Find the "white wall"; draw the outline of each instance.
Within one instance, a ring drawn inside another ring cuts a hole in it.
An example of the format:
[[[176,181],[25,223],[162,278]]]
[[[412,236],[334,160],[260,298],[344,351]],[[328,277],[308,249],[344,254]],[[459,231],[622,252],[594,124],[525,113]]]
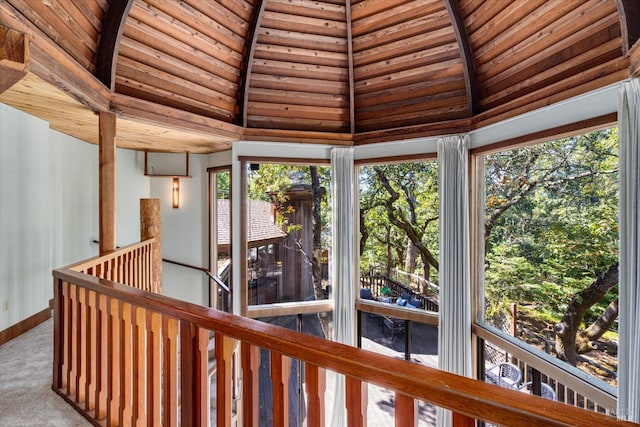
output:
[[[172,178],[156,177],[151,178],[151,197],[160,199],[163,236],[163,258],[184,263],[194,266],[208,268],[208,227],[207,184],[208,180],[207,169],[208,156],[204,155],[195,155],[191,154],[189,163],[191,178],[179,177],[180,189],[180,208],[172,208],[171,200],[172,190]],[[208,280],[203,272],[171,264],[164,262],[163,267],[163,294],[197,304],[208,305]],[[183,158],[185,154],[175,154]]]
[[[0,103],[0,331],[7,328],[46,308],[53,294],[51,270],[75,262],[97,255],[98,246],[92,241],[98,237],[98,147],[49,129],[46,122]],[[134,151],[118,149],[117,156],[118,198],[117,203],[117,243],[122,245],[139,241],[139,198],[149,197],[149,178],[144,176],[142,154]]]

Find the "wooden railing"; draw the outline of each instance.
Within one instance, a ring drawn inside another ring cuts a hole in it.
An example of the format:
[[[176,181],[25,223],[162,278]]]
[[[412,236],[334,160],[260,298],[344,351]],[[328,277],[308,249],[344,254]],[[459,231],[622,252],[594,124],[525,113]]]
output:
[[[67,267],[67,269],[119,283],[131,286],[132,287],[157,293],[160,291],[155,288],[151,266],[152,262],[152,246],[155,242],[155,237],[148,240],[121,248],[109,254],[77,263]]]
[[[561,362],[553,357],[535,349],[527,349],[525,343],[519,343],[517,339],[497,331],[493,331],[480,325],[475,325],[473,329],[475,335],[488,343],[506,352],[507,361],[519,367],[523,377],[523,383],[531,382],[533,387],[540,383],[544,383],[548,385],[554,390],[557,401],[580,408],[609,415],[614,415],[616,411],[616,390],[604,382],[594,379],[590,379],[588,375],[575,368],[560,366]]]
[[[596,425],[622,426],[635,424],[618,421],[610,417],[490,385],[478,381],[321,339],[247,318],[237,316],[137,289],[67,269],[54,270],[54,348],[53,389],[98,425],[158,425],[207,426],[209,416],[209,379],[207,371],[208,345],[212,332],[215,342],[216,426],[230,426],[232,421],[233,365],[242,367],[240,426],[258,426],[258,375],[261,348],[270,352],[273,406],[273,426],[288,426],[288,380],[291,358],[304,362],[306,399],[308,427],[325,425],[325,371],[329,370],[346,376],[346,397],[344,402],[349,426],[366,426],[366,384],[382,386],[395,392],[395,411],[396,427],[416,425],[416,401],[420,400],[453,410],[455,426],[472,426],[477,418],[501,425],[591,426]],[[240,361],[233,360],[233,350],[240,346]]]
[[[383,288],[387,288],[389,291],[389,296],[393,298],[398,298],[404,293],[408,294],[412,297],[421,301],[421,307],[428,311],[439,312],[439,305],[436,300],[418,292],[411,288],[384,275],[370,275],[368,276],[361,276],[360,281],[363,288],[371,289],[373,295],[378,297],[383,296]]]

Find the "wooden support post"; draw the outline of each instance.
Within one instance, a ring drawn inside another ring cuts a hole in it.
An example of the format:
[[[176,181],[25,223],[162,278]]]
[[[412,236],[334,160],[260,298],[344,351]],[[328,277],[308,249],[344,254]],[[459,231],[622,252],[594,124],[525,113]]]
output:
[[[162,235],[160,199],[140,199],[140,240],[144,241],[152,238],[156,239],[152,247],[151,262],[151,270],[152,274],[151,281],[151,291],[157,293],[162,294]]]
[[[17,31],[4,26],[0,24],[0,95],[10,88],[16,83],[22,79],[29,71],[29,35]]]
[[[100,112],[99,115],[99,250],[100,256],[113,252],[116,248],[116,118],[114,113],[108,112]]]

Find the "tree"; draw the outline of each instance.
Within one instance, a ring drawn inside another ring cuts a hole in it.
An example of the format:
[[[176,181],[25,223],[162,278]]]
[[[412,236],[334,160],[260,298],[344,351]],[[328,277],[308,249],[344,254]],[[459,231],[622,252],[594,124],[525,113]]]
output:
[[[490,313],[509,300],[534,304],[556,319],[557,349],[559,357],[574,363],[576,353],[588,351],[603,332],[610,328],[617,315],[617,296],[613,291],[617,282],[618,235],[617,218],[617,131],[612,129],[487,156],[485,175],[487,216],[485,221],[487,270],[485,277]],[[581,330],[583,320],[591,325]]]
[[[557,337],[556,344],[556,352],[558,357],[575,366],[577,362],[577,354],[587,352],[597,348],[595,341],[610,328],[617,316],[618,310],[618,299],[616,298],[596,321],[586,330],[580,330],[579,328],[588,309],[603,298],[608,291],[618,283],[618,263],[616,262],[593,281],[591,285],[572,296],[567,309],[560,322],[553,327]]]
[[[438,209],[437,186],[437,165],[433,162],[420,162],[385,165],[367,166],[361,168],[360,189],[361,256],[379,263],[385,263],[387,272],[394,266],[401,267],[406,261],[410,269],[421,267],[424,278],[430,280],[431,269],[438,269],[437,253],[438,245]],[[411,256],[411,251],[415,249],[420,258],[419,262]]]

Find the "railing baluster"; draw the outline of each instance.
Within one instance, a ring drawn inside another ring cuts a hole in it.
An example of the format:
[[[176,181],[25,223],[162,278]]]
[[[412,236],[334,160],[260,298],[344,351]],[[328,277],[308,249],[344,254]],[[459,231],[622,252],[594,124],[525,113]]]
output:
[[[163,393],[163,426],[178,426],[178,320],[164,316],[162,320],[163,350],[163,380],[164,384]]]
[[[395,427],[404,427],[417,426],[418,417],[417,414],[417,402],[412,398],[402,393],[396,392],[395,395]]]
[[[133,327],[132,312],[133,306],[129,303],[122,303],[122,310],[120,340],[120,417],[122,425],[132,425],[133,410],[132,406],[133,402],[132,389],[133,368],[132,351],[132,333]]]
[[[96,403],[95,410],[96,418],[99,420],[105,419],[107,413],[108,379],[109,373],[108,368],[109,364],[108,341],[108,313],[107,296],[96,293],[97,302],[96,329],[96,384],[95,399]]]
[[[79,346],[78,342],[79,338],[78,324],[79,310],[78,295],[77,297],[78,286],[72,284],[69,289],[70,293],[70,303],[71,307],[70,318],[70,331],[69,335],[70,345],[70,366],[68,380],[68,394],[75,397],[77,403],[77,378],[79,375],[78,371],[79,365],[78,360],[80,356]]]
[[[146,380],[148,404],[148,424],[153,426],[162,424],[161,413],[161,391],[162,387],[161,366],[162,357],[161,356],[162,330],[162,316],[158,313],[146,311],[147,337],[147,350],[146,354],[148,367],[147,368],[148,379]]]
[[[122,313],[121,304],[116,298],[109,298],[108,302],[109,314],[108,333],[107,331],[108,341],[108,359],[110,366],[109,371],[107,392],[108,396],[108,406],[107,425],[111,426],[120,425],[120,414],[119,410],[120,406],[120,368],[121,370],[120,362],[121,342],[120,338],[121,330],[121,317]]]
[[[476,421],[474,418],[470,417],[454,412],[452,414],[452,427],[475,427],[476,423]]]
[[[87,350],[84,361],[85,369],[85,377],[84,381],[85,393],[85,410],[90,411],[95,410],[95,397],[97,370],[96,361],[96,353],[97,345],[96,340],[97,336],[96,329],[97,304],[96,297],[96,292],[85,289],[84,296],[86,332],[85,337],[86,341],[85,346]]]
[[[54,296],[53,300],[54,304],[53,319],[53,331],[54,335],[53,340],[53,363],[52,384],[53,390],[60,390],[63,386],[64,350],[64,319],[66,308],[63,289],[65,285],[61,279],[54,278]]]
[[[289,426],[289,397],[288,388],[291,366],[290,358],[276,352],[271,352],[271,376],[272,382],[273,410],[273,427],[285,427]]]
[[[309,363],[305,363],[305,386],[307,397],[307,427],[325,427],[325,401],[326,379],[326,370]]]
[[[243,393],[242,391],[243,400],[242,404],[244,427],[257,427],[259,422],[259,378],[260,352],[259,348],[246,343],[241,343],[241,358],[243,381]],[[217,380],[221,379],[218,375]],[[310,423],[307,427],[311,427]],[[218,348],[216,343],[216,349]]]
[[[85,386],[87,383],[87,363],[89,350],[88,345],[89,342],[87,334],[87,320],[86,289],[81,287],[77,287],[78,315],[77,319],[78,325],[77,333],[78,337],[77,343],[78,347],[78,367],[76,381],[76,401],[79,403],[86,402],[86,390]]]
[[[147,374],[146,351],[145,353],[147,332],[146,325],[146,310],[139,307],[134,307],[134,316],[133,323],[134,327],[133,342],[133,403],[133,415],[134,425],[147,425],[146,389]]]
[[[233,355],[234,341],[220,333],[215,333],[215,339],[216,373],[216,393],[217,397],[216,406],[216,425],[222,427],[227,427],[231,425],[232,407],[232,373],[233,363],[232,359]]]
[[[345,379],[347,419],[347,425],[351,427],[366,426],[367,422],[368,389],[367,384],[352,377],[347,376]]]
[[[186,320],[180,320],[180,361],[181,425],[188,426],[206,426],[208,417],[207,407],[208,409],[207,362],[208,332]]]

